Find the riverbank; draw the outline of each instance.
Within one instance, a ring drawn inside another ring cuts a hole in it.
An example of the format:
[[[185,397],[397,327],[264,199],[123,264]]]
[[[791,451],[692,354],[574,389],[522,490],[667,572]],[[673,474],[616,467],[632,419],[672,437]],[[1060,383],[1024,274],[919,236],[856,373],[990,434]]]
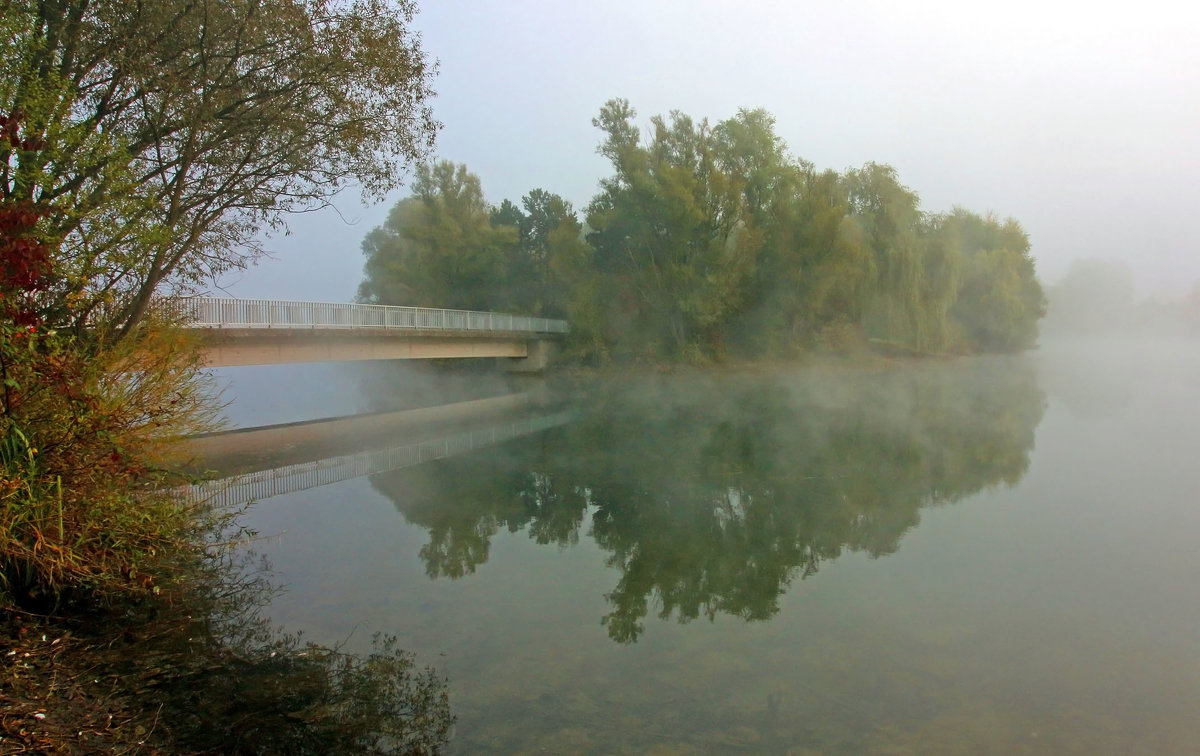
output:
[[[273,627],[256,612],[270,592],[267,582],[243,569],[213,574],[187,602],[140,601],[111,607],[107,611],[43,616],[6,609],[0,622],[3,665],[0,689],[0,754],[87,754],[264,753],[315,754],[338,753],[433,753],[445,742],[453,721],[445,679],[416,665],[412,656],[396,648],[394,639],[377,637],[371,654],[354,655],[304,642]]]
[[[22,614],[9,609],[0,625],[3,672],[0,687],[0,753],[131,753],[154,754],[175,752],[172,728],[160,720],[158,708],[146,705],[136,691],[146,683],[145,666],[130,661],[141,656],[136,635],[129,628],[103,623],[103,629],[84,630],[80,623]]]

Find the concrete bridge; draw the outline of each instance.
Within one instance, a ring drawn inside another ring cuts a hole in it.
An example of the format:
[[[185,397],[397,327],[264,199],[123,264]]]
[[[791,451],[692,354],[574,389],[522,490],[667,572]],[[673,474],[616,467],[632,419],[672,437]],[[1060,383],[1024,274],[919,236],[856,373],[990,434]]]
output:
[[[203,347],[207,364],[212,367],[290,363],[398,359],[481,358],[507,358],[512,369],[538,371],[546,368],[556,343],[569,330],[566,321],[498,313],[412,307],[254,299],[193,297],[177,300],[192,327],[206,331]]]

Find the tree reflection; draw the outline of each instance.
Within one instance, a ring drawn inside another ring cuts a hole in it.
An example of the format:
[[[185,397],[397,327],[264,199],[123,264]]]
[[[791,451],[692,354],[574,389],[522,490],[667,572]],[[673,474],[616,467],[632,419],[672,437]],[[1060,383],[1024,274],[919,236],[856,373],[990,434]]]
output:
[[[576,543],[584,526],[622,576],[607,598],[611,611],[602,619],[612,639],[630,643],[638,638],[653,604],[659,617],[683,621],[725,614],[758,621],[776,614],[780,597],[792,580],[806,578],[846,550],[878,557],[895,553],[904,534],[919,523],[921,507],[952,502],[992,485],[1016,483],[1025,472],[1045,402],[1030,368],[1021,361],[980,359],[875,372],[763,376],[667,376],[584,387],[580,421],[491,453],[467,456],[372,478],[375,486],[395,501],[408,519],[430,529],[430,542],[420,552],[431,577],[462,577],[487,560],[490,538],[501,528],[527,531],[538,543],[565,546]]]

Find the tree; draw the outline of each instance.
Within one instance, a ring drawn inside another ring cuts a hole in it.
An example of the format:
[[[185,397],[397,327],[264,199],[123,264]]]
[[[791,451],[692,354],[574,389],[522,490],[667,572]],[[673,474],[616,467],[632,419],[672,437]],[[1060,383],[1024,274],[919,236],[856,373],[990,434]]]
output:
[[[531,191],[521,199],[525,212],[525,222],[521,228],[521,243],[519,249],[523,262],[529,271],[531,293],[518,300],[520,306],[535,314],[552,317],[564,317],[567,313],[569,284],[566,269],[587,257],[582,227],[571,204],[558,195],[539,188]],[[516,287],[517,281],[511,281],[510,286]]]
[[[626,99],[607,102],[592,123],[604,133],[597,152],[610,160],[613,170],[587,208],[586,235],[569,203],[542,188],[493,208],[484,202],[477,178],[450,163],[421,170],[416,195],[396,206],[386,226],[373,232],[363,245],[369,259],[360,296],[368,302],[503,309],[570,320],[567,351],[584,360],[632,358],[706,360],[729,357],[787,357],[809,348],[844,348],[874,337],[904,349],[928,352],[1012,350],[1032,345],[1044,306],[1024,233],[1014,220],[1001,223],[962,211],[940,216],[922,212],[917,193],[902,184],[894,167],[874,163],[840,174],[790,156],[767,111],[745,109],[713,126],[676,111],[652,118],[645,134],[635,125],[636,112]]]
[[[887,165],[869,163],[861,169],[849,171],[845,178],[852,217],[859,228],[867,251],[866,265],[868,285],[865,291],[864,324],[870,335],[923,348],[926,322],[922,308],[921,291],[922,261],[919,235],[923,218],[916,193],[900,183],[896,169]]]
[[[580,266],[587,257],[580,224],[570,204],[558,195],[536,188],[523,197],[520,206],[507,199],[494,208],[485,201],[479,178],[462,165],[444,161],[418,167],[413,195],[398,202],[384,225],[370,232],[362,244],[367,260],[358,298],[371,303],[491,310],[561,318],[569,307],[567,293],[580,279]]]
[[[956,301],[949,312],[962,332],[966,347],[972,351],[1012,351],[1034,347],[1038,333],[1038,321],[1046,313],[1046,298],[1037,279],[1028,236],[1015,219],[1002,221],[991,215],[984,217],[958,207],[941,222],[958,235],[962,258],[962,281]]]
[[[775,132],[775,119],[763,109],[741,110],[734,117],[718,123],[713,130],[717,164],[741,194],[744,212],[737,235],[757,248],[753,266],[747,271],[743,294],[726,330],[732,338],[730,346],[744,353],[756,354],[765,351],[787,351],[778,341],[786,340],[787,301],[799,291],[796,282],[802,268],[795,259],[797,249],[790,222],[801,169],[787,154],[784,142]]]
[[[861,322],[865,286],[871,269],[871,257],[863,242],[861,230],[849,215],[850,207],[841,177],[833,171],[818,172],[811,165],[802,162],[791,167],[789,185],[766,229],[767,244],[757,270],[755,306],[747,315],[762,349],[771,354],[787,355],[818,342],[837,342],[841,331],[854,328]]]
[[[197,375],[201,354],[174,330],[150,326],[140,329],[138,336],[99,350],[64,331],[46,326],[41,297],[61,280],[41,225],[46,211],[31,204],[0,200],[0,609],[16,603],[45,611],[66,599],[107,599],[117,595],[158,593],[161,576],[204,548],[196,535],[201,519],[191,507],[162,490],[176,481],[162,469],[165,443],[186,434],[211,428],[211,408]],[[8,135],[20,132],[18,123]]]
[[[962,283],[964,259],[961,249],[961,241],[953,224],[946,224],[941,216],[927,216],[920,233],[922,274],[920,288],[920,299],[923,324],[919,348],[941,351],[958,346],[960,331],[950,313],[952,308],[958,300]]]
[[[520,207],[506,199],[489,214],[493,225],[514,228],[519,240],[511,249],[504,284],[508,299],[506,308],[519,313],[559,318],[566,313],[565,281],[555,279],[552,269],[552,261],[559,256],[578,256],[581,244],[582,229],[571,204],[558,195],[537,187],[524,196]]]
[[[639,337],[677,354],[709,350],[717,346],[725,319],[738,309],[762,239],[748,225],[742,182],[720,166],[717,141],[706,121],[696,122],[679,111],[652,119],[652,138],[643,146],[632,120],[636,113],[625,100],[611,100],[592,123],[607,135],[597,151],[612,161],[615,174],[601,182],[601,190],[588,209],[589,241],[596,249],[596,260],[604,272],[620,278]]]
[[[483,310],[505,309],[507,295],[504,285],[507,264],[519,239],[516,227],[494,225],[478,177],[468,171],[465,165],[444,161],[418,167],[413,196],[398,203],[385,224],[369,233],[362,245],[367,258],[364,280],[359,289],[359,299],[371,303]]]
[[[247,265],[260,253],[260,230],[284,227],[285,213],[323,206],[348,183],[358,183],[366,196],[379,196],[398,185],[406,165],[428,153],[437,127],[427,103],[433,70],[408,26],[416,7],[412,0],[35,0],[5,2],[0,28],[6,35],[6,54],[0,61],[0,113],[25,120],[31,137],[18,145],[0,144],[0,200],[29,202],[46,209],[45,232],[62,264],[60,282],[42,296],[51,317],[81,331],[103,314],[115,339],[130,333],[145,316],[156,290],[186,291],[224,270]]]

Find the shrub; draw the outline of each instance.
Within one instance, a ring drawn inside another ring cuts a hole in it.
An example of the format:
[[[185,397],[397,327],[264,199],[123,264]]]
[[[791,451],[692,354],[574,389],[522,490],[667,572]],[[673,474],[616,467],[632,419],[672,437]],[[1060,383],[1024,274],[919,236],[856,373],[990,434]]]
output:
[[[39,305],[45,291],[69,284],[56,276],[47,243],[38,237],[39,208],[24,204],[0,202],[0,381],[0,603],[44,607],[70,597],[101,599],[120,593],[158,592],[158,575],[185,550],[200,548],[198,515],[191,506],[158,492],[170,476],[162,467],[171,439],[207,426],[211,417],[202,382],[198,381],[198,358],[187,337],[166,311],[152,315],[132,337],[115,341],[102,339],[103,324],[82,335],[58,329]]]

